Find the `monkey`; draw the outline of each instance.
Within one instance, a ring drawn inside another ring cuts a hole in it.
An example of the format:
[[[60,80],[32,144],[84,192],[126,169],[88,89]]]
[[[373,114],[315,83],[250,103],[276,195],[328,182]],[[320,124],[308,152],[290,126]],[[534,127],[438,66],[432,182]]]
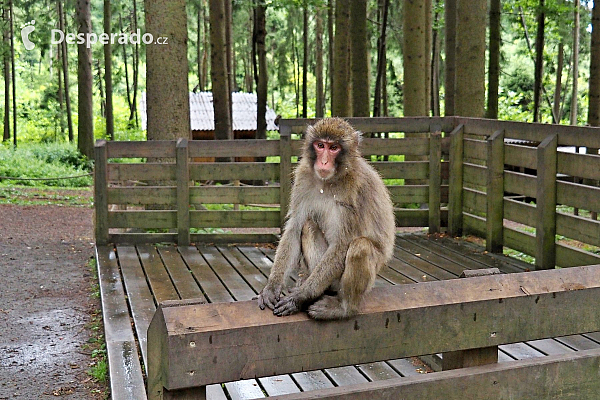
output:
[[[302,155],[295,170],[289,210],[280,242],[276,251],[275,260],[266,285],[258,296],[258,306],[264,310],[267,306],[276,316],[284,316],[307,310],[309,317],[319,320],[346,319],[357,314],[364,296],[373,285],[378,272],[392,256],[396,228],[392,201],[380,175],[360,154],[359,145],[363,136],[342,118],[325,118],[306,128]],[[299,272],[296,284],[286,295],[282,294],[287,278],[294,271]]]

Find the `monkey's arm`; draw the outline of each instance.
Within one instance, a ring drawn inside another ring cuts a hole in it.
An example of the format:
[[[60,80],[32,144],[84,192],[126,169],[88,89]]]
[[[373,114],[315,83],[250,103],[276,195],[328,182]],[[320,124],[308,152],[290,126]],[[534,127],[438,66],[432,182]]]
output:
[[[258,300],[259,307],[264,310],[265,306],[273,310],[275,305],[280,299],[284,284],[284,279],[287,269],[291,268],[299,264],[301,255],[301,226],[295,218],[288,221],[280,242],[278,246],[274,263],[267,283],[259,295]]]

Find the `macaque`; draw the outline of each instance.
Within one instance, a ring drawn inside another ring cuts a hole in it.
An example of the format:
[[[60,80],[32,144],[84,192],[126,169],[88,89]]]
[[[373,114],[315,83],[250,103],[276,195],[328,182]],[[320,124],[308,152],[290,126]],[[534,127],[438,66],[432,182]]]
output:
[[[363,297],[372,287],[378,272],[392,256],[395,236],[395,221],[392,203],[388,192],[380,176],[361,156],[358,149],[362,134],[341,118],[327,118],[307,127],[302,156],[295,171],[289,211],[283,234],[277,249],[273,267],[266,285],[258,297],[258,303],[261,309],[268,307],[279,317],[307,310],[310,317],[321,320],[344,319],[357,314]],[[295,287],[283,294],[286,278],[294,271],[299,271]]]

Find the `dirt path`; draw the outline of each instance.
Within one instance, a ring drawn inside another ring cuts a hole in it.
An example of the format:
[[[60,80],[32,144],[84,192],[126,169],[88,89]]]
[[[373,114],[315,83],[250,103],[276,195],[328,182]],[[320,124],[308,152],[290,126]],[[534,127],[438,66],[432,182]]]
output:
[[[94,278],[89,263],[93,253],[92,209],[88,207],[74,207],[53,205],[35,206],[0,205],[0,399],[100,399],[106,396],[106,385],[97,384],[86,372],[90,369],[92,349],[88,343],[97,335],[90,327],[92,316],[100,307],[99,300],[91,296]]]

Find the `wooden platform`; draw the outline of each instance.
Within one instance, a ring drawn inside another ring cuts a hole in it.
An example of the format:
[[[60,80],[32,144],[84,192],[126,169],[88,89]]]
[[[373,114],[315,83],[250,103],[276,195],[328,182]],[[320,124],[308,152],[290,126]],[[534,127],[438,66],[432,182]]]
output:
[[[97,259],[102,299],[107,347],[109,357],[112,398],[116,400],[129,399],[146,399],[143,370],[147,357],[147,329],[158,303],[167,300],[190,299],[202,299],[209,302],[228,302],[253,299],[266,283],[274,256],[274,248],[248,245],[183,247],[142,245],[97,246]],[[505,273],[524,272],[529,265],[507,257],[486,253],[479,246],[445,237],[427,236],[421,234],[399,234],[397,238],[394,257],[379,275],[376,284],[381,286],[457,278],[464,269],[480,269],[496,267]],[[426,372],[425,368],[415,360],[400,359],[348,367],[344,367],[214,385],[208,388],[208,399],[249,399],[414,375]],[[500,346],[499,358],[501,362],[600,348],[600,333],[596,333],[549,339]],[[435,364],[436,356],[427,359]]]

